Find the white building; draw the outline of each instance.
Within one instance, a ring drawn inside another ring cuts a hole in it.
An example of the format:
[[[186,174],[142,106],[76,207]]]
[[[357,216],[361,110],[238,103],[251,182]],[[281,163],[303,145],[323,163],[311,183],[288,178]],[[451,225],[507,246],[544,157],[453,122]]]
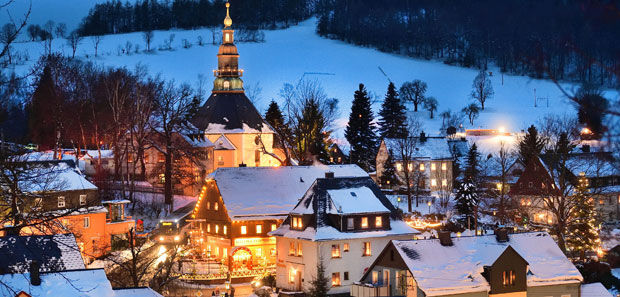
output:
[[[335,177],[328,172],[325,178],[317,179],[278,229],[269,234],[276,236],[277,253],[276,282],[278,287],[289,291],[305,291],[309,289],[310,283],[316,276],[318,264],[321,260],[325,268],[325,276],[331,280],[331,288],[329,294],[348,293],[353,282],[358,280],[391,239],[412,239],[418,232],[407,225],[399,216],[396,210],[380,190],[370,177]]]

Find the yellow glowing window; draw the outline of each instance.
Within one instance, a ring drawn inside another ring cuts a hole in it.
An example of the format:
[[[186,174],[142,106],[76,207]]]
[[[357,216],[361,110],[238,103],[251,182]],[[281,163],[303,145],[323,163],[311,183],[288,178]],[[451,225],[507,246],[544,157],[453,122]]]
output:
[[[277,225],[275,224],[271,224],[271,231],[273,231],[277,229]]]
[[[227,32],[225,35],[225,42],[230,42],[230,36]]]
[[[362,217],[361,222],[361,228],[368,228],[368,217]]]
[[[291,241],[289,245],[289,255],[293,256],[294,254],[295,256],[295,243]]]
[[[262,248],[257,248],[256,251],[256,255],[260,257],[261,255],[262,257]]]
[[[515,281],[516,275],[514,271],[510,270],[511,271],[503,271],[502,278],[503,281],[502,282],[503,286],[511,286],[515,284]]]
[[[431,186],[437,186],[437,182],[436,179],[431,179]]]
[[[302,256],[303,255],[302,244],[301,242],[298,242],[297,249],[297,254],[298,256]]]
[[[341,284],[340,277],[340,273],[338,272],[334,272],[336,273],[332,273],[332,286],[340,286]]]
[[[227,226],[223,226],[223,234],[227,234]]]
[[[442,186],[447,186],[447,180],[446,179],[442,179]]]
[[[222,256],[227,256],[228,252],[227,253],[227,248],[223,248]]]
[[[375,220],[375,226],[378,228],[382,227],[382,218],[381,216],[377,216]]]
[[[371,242],[364,242],[363,245],[363,256],[371,256]]]
[[[349,252],[349,243],[344,243],[343,246],[343,252]]]
[[[257,234],[261,234],[262,232],[262,225],[258,224],[260,225],[256,225],[256,232]]]
[[[447,164],[446,163],[442,163],[441,169],[445,171],[446,169],[447,171]]]
[[[211,224],[208,224],[207,227],[207,232],[211,232]]]
[[[219,204],[220,203],[216,202],[214,204],[214,210],[218,210],[219,206]]]
[[[210,210],[211,206],[210,208],[210,202],[208,201],[206,205],[207,210]]]
[[[402,171],[402,165],[399,163],[396,164],[396,168],[398,171]],[[620,201],[620,198],[619,199]]]
[[[216,247],[215,250],[215,256],[219,256],[219,247]]]
[[[292,220],[292,224],[293,228],[298,228],[297,222],[297,218],[295,217],[293,217]]]
[[[340,246],[338,245],[332,245],[331,254],[332,258],[340,258],[341,256],[340,250]]]
[[[294,283],[295,281],[296,276],[297,272],[295,269],[291,269],[289,272],[289,281],[290,283]]]
[[[247,226],[241,226],[241,234],[247,234]]]
[[[407,165],[409,171],[412,171],[413,169],[413,164],[411,163],[409,163],[408,166]]]
[[[216,234],[219,233],[219,225],[215,225],[215,232]]]
[[[421,171],[424,171],[425,170],[425,166],[422,162],[419,167],[420,172]]]
[[[436,169],[436,165],[437,164],[433,163],[431,165],[431,171],[435,171]]]

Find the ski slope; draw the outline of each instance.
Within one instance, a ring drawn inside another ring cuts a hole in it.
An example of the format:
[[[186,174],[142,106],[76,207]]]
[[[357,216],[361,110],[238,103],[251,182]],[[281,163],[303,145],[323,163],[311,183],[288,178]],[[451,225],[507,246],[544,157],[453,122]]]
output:
[[[253,98],[259,111],[264,112],[272,98],[279,102],[279,91],[285,83],[297,84],[301,79],[319,80],[329,97],[339,98],[339,117],[335,124],[336,137],[342,140],[354,93],[360,83],[364,83],[374,99],[373,111],[377,114],[388,84],[388,78],[398,86],[407,80],[420,79],[428,84],[427,95],[436,97],[439,103],[437,114],[446,110],[459,111],[472,101],[469,96],[477,70],[447,65],[436,61],[421,60],[380,52],[374,49],[354,46],[343,42],[321,38],[315,32],[316,19],[310,19],[296,26],[283,30],[265,31],[266,43],[237,43],[240,55],[240,67],[245,70],[243,78],[246,87],[259,85],[262,90],[258,98]],[[77,53],[80,59],[88,60],[107,66],[122,66],[132,69],[139,64],[146,65],[151,74],[160,74],[165,78],[197,85],[199,75],[206,77],[207,89],[210,90],[213,77],[212,70],[217,67],[217,52],[219,44],[211,45],[211,31],[207,28],[198,30],[156,31],[152,48],[159,48],[171,34],[175,34],[172,51],[158,50],[144,54],[145,45],[141,33],[118,34],[105,36],[99,47],[99,56],[94,58],[94,47],[89,37],[82,40]],[[553,82],[521,76],[501,75],[497,69],[489,69],[494,73],[491,78],[495,94],[486,104],[486,108],[472,126],[465,119],[464,128],[494,128],[503,127],[508,131],[517,132],[536,122],[547,114],[575,114],[574,107]],[[42,42],[21,42],[15,45],[16,50],[29,53],[30,61],[15,67],[17,72],[25,73],[43,51]],[[440,117],[430,121],[427,111],[418,111],[416,116],[424,121],[424,131],[431,135],[438,134],[442,124]],[[137,54],[118,54],[119,48],[124,46],[128,42],[140,45],[141,51]],[[72,54],[65,40],[56,39],[52,42],[55,50],[66,55]],[[200,34],[208,45],[198,46],[197,39]],[[182,43],[183,38],[192,43],[191,48],[183,48]],[[608,98],[618,99],[617,92],[608,92]],[[565,84],[567,90],[576,90],[576,86]],[[538,97],[538,105],[534,106],[534,97]]]

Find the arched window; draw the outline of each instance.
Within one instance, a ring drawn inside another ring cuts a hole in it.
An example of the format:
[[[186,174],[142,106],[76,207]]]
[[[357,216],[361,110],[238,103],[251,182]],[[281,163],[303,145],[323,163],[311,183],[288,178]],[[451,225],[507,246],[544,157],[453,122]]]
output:
[[[224,81],[223,86],[224,89],[229,89],[230,87],[230,82],[228,81]]]
[[[230,35],[231,34],[227,33],[225,35],[225,42],[228,42],[226,43],[230,42]]]

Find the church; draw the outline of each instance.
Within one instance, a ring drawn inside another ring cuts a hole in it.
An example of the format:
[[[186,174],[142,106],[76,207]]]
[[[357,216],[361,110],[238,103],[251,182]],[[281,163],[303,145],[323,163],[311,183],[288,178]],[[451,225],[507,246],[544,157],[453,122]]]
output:
[[[275,132],[264,119],[245,94],[242,80],[243,70],[238,67],[239,54],[234,43],[234,31],[231,27],[232,23],[229,13],[230,4],[226,3],[227,11],[222,32],[222,43],[217,54],[218,60],[218,67],[214,72],[215,79],[211,95],[191,121],[193,125],[205,134],[206,138],[214,144],[214,170],[220,167],[246,167],[279,166],[284,158],[283,149],[274,147]]]

